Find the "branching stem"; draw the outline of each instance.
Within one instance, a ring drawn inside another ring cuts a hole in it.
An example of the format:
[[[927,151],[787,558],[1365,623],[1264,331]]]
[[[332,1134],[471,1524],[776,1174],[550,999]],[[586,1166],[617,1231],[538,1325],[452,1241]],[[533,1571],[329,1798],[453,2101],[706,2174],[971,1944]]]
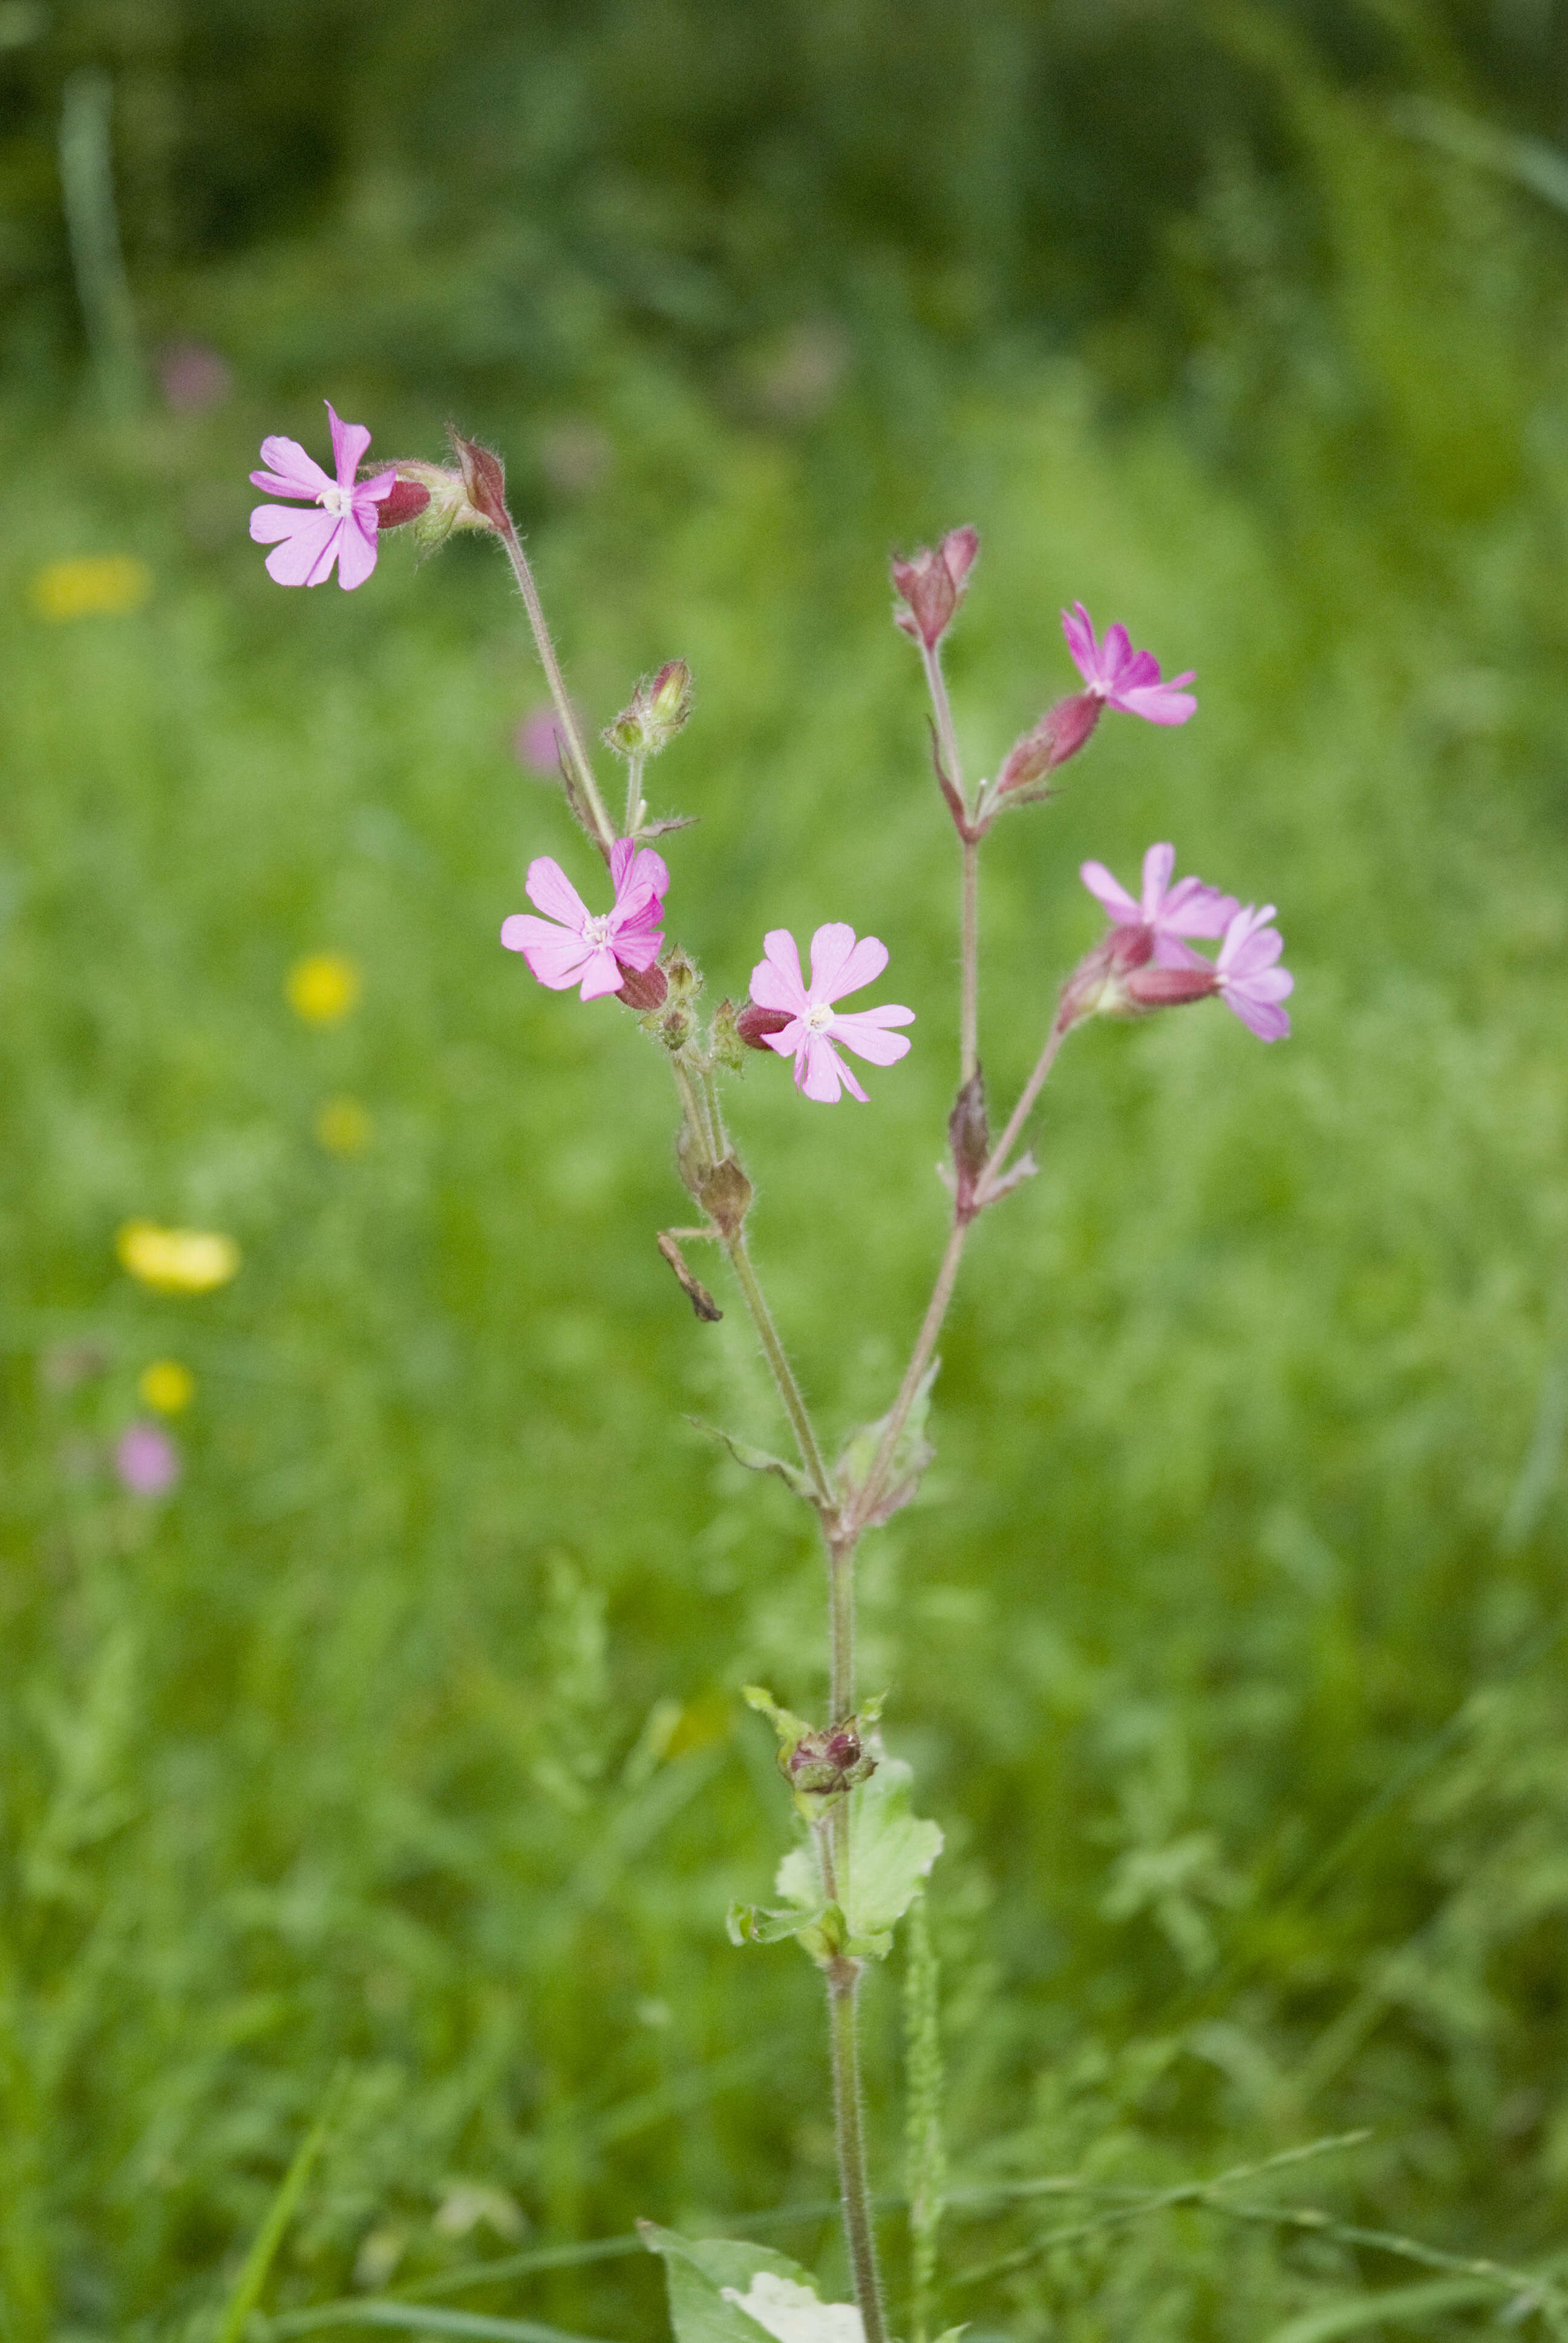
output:
[[[615,836],[577,725],[533,574],[514,524],[508,518],[498,530],[524,601],[538,651],[554,704],[562,747],[590,817],[597,840],[608,861]]]

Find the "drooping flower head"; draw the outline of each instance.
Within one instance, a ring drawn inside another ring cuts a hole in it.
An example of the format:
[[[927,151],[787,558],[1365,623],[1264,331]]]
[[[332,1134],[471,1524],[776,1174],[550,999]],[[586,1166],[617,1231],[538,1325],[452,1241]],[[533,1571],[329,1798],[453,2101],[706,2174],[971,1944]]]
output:
[[[1081,602],[1076,602],[1070,611],[1062,611],[1062,624],[1070,651],[1090,694],[1110,707],[1168,727],[1185,723],[1196,710],[1196,699],[1182,688],[1196,679],[1192,670],[1162,682],[1159,663],[1149,651],[1133,651],[1126,628],[1118,621],[1109,628],[1102,643],[1097,637],[1091,618]]]
[[[889,953],[879,939],[865,937],[858,941],[852,927],[830,922],[815,930],[810,947],[811,980],[809,989],[803,980],[795,940],[788,930],[769,930],[764,940],[765,959],[752,970],[751,1001],[763,1010],[785,1012],[788,1020],[779,1031],[759,1035],[765,1046],[795,1061],[795,1085],[812,1100],[832,1103],[845,1089],[858,1101],[867,1103],[867,1095],[833,1046],[838,1041],[868,1062],[889,1066],[909,1051],[910,1041],[887,1029],[911,1024],[916,1013],[904,1006],[890,1005],[850,1012],[836,1012],[833,1003],[879,978],[888,964]]]
[[[1221,936],[1238,907],[1237,900],[1190,875],[1171,885],[1176,851],[1170,842],[1152,845],[1143,857],[1141,898],[1136,901],[1103,864],[1091,860],[1081,866],[1081,881],[1101,904],[1114,926],[1147,926],[1153,933],[1152,960],[1156,965],[1172,967],[1203,964],[1183,939],[1194,936],[1211,938]]]
[[[521,953],[538,980],[551,990],[565,990],[580,980],[580,998],[585,1001],[622,990],[628,972],[651,970],[663,942],[663,897],[670,882],[663,858],[628,839],[616,841],[609,856],[614,900],[609,912],[591,914],[560,866],[550,857],[537,858],[530,865],[526,884],[528,898],[546,918],[514,913],[504,921],[500,933],[505,948]]]
[[[1290,1031],[1290,1018],[1281,1004],[1293,991],[1294,977],[1277,964],[1283,948],[1281,934],[1268,924],[1275,916],[1275,907],[1271,903],[1259,909],[1251,906],[1237,909],[1226,928],[1215,966],[1220,996],[1251,1031],[1266,1042],[1285,1037]]]
[[[276,435],[264,439],[260,450],[266,468],[250,474],[251,484],[274,495],[303,500],[305,508],[266,503],[251,511],[249,532],[253,541],[275,547],[265,563],[269,575],[283,586],[315,586],[326,581],[337,562],[339,586],[351,591],[370,577],[377,558],[378,507],[391,495],[397,477],[393,466],[362,482],[356,477],[372,439],[367,427],[344,425],[327,402],[337,479],[332,479],[296,440]]]

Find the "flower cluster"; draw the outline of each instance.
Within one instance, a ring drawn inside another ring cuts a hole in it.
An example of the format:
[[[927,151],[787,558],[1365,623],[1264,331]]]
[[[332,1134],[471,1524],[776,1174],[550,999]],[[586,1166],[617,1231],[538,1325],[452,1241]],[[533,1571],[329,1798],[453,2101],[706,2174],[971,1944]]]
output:
[[[1091,1014],[1136,1015],[1217,995],[1261,1039],[1269,1042],[1288,1035],[1291,1021],[1282,1004],[1293,990],[1294,979],[1279,965],[1283,940],[1273,927],[1274,905],[1240,907],[1236,900],[1191,876],[1171,884],[1176,850],[1165,842],[1150,847],[1143,860],[1141,898],[1135,900],[1102,864],[1091,860],[1081,866],[1083,883],[1105,908],[1111,924],[1108,937],[1085,958],[1064,989],[1058,1022],[1065,1028]],[[1220,939],[1220,950],[1212,961],[1191,947],[1189,938]]]

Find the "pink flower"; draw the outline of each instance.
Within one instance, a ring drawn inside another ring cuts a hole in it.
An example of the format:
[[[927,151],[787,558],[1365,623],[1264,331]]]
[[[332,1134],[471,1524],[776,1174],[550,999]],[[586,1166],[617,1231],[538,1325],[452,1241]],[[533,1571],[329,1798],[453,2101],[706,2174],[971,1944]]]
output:
[[[1219,994],[1257,1037],[1270,1042],[1289,1034],[1290,1017],[1280,1004],[1293,991],[1293,976],[1276,965],[1283,948],[1280,932],[1266,924],[1275,916],[1275,907],[1270,903],[1260,910],[1251,906],[1236,910],[1226,928],[1215,966]]]
[[[626,970],[643,971],[651,969],[662,945],[663,896],[670,884],[666,864],[657,853],[628,839],[614,842],[609,860],[615,900],[608,913],[591,914],[559,865],[548,856],[531,862],[525,889],[529,899],[548,918],[516,913],[504,920],[499,936],[505,948],[520,952],[539,981],[552,990],[566,990],[581,979],[580,998],[585,1001],[621,990]]]
[[[265,566],[275,581],[286,586],[315,586],[326,581],[336,559],[340,587],[352,590],[369,578],[377,558],[377,507],[393,493],[397,470],[392,467],[363,482],[356,478],[372,436],[366,427],[344,425],[327,403],[337,476],[336,482],[291,438],[275,436],[264,439],[260,453],[268,468],[250,474],[251,484],[276,495],[303,499],[309,510],[266,503],[253,509],[248,531],[254,542],[275,545]]]
[[[1171,885],[1176,852],[1171,843],[1151,845],[1142,861],[1142,899],[1136,902],[1103,864],[1091,860],[1080,867],[1084,886],[1100,900],[1114,926],[1147,926],[1154,934],[1153,962],[1162,967],[1191,967],[1202,959],[1181,940],[1188,936],[1220,937],[1239,908],[1236,900],[1191,876]]]
[[[764,940],[765,959],[751,972],[751,999],[761,1009],[788,1012],[789,1021],[779,1031],[759,1036],[767,1048],[795,1060],[795,1085],[812,1100],[836,1103],[843,1088],[862,1103],[868,1097],[832,1045],[838,1041],[869,1063],[890,1065],[908,1051],[910,1042],[885,1029],[912,1023],[915,1012],[906,1007],[892,1005],[836,1015],[831,1005],[845,994],[855,992],[882,974],[890,954],[879,940],[868,937],[857,941],[853,929],[843,923],[829,923],[817,929],[811,941],[811,982],[809,990],[803,982],[796,943],[789,930],[769,930]]]
[[[1110,628],[1102,644],[1099,641],[1088,612],[1080,601],[1061,616],[1069,649],[1091,694],[1111,707],[1162,725],[1178,725],[1186,722],[1196,710],[1196,698],[1181,688],[1195,679],[1192,670],[1161,682],[1159,663],[1149,651],[1133,651],[1126,628],[1118,622]]]
[[[144,1423],[133,1423],[121,1436],[114,1451],[115,1471],[123,1486],[133,1494],[150,1497],[165,1493],[179,1480],[181,1468],[178,1452],[173,1441],[157,1426]]]

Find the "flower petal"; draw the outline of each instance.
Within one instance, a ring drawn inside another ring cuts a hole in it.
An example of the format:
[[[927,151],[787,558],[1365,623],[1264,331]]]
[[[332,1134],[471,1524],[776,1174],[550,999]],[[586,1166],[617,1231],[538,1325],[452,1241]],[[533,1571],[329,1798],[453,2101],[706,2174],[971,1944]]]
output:
[[[623,929],[616,932],[610,940],[610,947],[616,959],[624,967],[644,971],[657,961],[664,939],[664,930],[658,927],[648,931]]]
[[[529,865],[525,891],[537,910],[563,923],[580,940],[590,916],[585,904],[558,863],[549,857],[536,858]]]
[[[1091,620],[1082,602],[1075,602],[1070,612],[1063,610],[1061,614],[1062,627],[1070,655],[1084,681],[1091,685],[1098,679],[1100,671],[1099,649]]]
[[[867,1095],[823,1032],[809,1031],[797,1060],[796,1083],[805,1095],[819,1102],[834,1103],[845,1089],[860,1102],[869,1102]]]
[[[1152,924],[1160,918],[1175,864],[1175,848],[1171,843],[1159,843],[1150,847],[1143,857],[1141,910],[1144,921]]]
[[[857,942],[854,930],[843,922],[832,922],[819,928],[812,936],[810,999],[817,1003],[829,1002],[862,988],[882,973],[888,964],[889,951],[878,938],[867,937]]]
[[[1117,689],[1111,694],[1111,705],[1125,712],[1131,713],[1156,724],[1173,726],[1186,723],[1197,709],[1196,697],[1179,687],[1194,679],[1195,670],[1182,677],[1124,690]]]
[[[340,524],[335,517],[319,510],[261,507],[251,515],[251,536],[256,543],[277,540],[265,565],[269,575],[280,585],[294,587],[317,583],[329,571]],[[277,519],[286,523],[286,528],[276,526]]]
[[[317,500],[324,490],[333,486],[331,478],[298,442],[283,436],[270,436],[261,442],[260,453],[269,476],[263,478],[252,474],[252,483],[274,493]]]
[[[1142,915],[1140,905],[1115,878],[1106,866],[1096,860],[1089,860],[1081,865],[1080,875],[1083,884],[1101,902],[1115,924],[1141,924]]]
[[[373,507],[367,514],[357,503],[343,524],[338,548],[338,577],[340,587],[351,591],[366,581],[373,572],[377,560],[377,542]]]
[[[352,502],[357,508],[367,504],[378,504],[390,496],[397,482],[397,468],[392,466],[365,480],[355,482]]]
[[[752,970],[749,996],[759,1006],[788,1011],[801,1016],[809,1005],[800,970],[798,950],[789,930],[768,930],[764,939],[765,958]]]
[[[829,1036],[868,1062],[889,1066],[909,1052],[910,1042],[901,1035],[886,1030],[887,1026],[913,1022],[915,1013],[900,1007],[890,1007],[835,1016],[826,1030]]]
[[[584,1001],[619,991],[624,982],[624,974],[608,945],[595,948],[585,966],[579,996]]]
[[[507,949],[521,953],[537,979],[549,989],[563,990],[576,982],[594,953],[580,939],[552,922],[527,914],[513,914],[502,924],[501,941]]]
[[[339,488],[347,488],[355,485],[358,468],[370,446],[372,434],[367,427],[343,424],[329,403],[326,401]]]

